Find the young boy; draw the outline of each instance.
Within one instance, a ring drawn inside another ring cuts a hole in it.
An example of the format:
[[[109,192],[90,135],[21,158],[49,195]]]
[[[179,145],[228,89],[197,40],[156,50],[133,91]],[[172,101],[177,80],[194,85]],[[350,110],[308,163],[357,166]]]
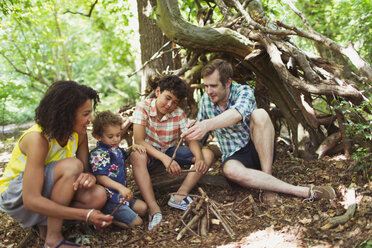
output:
[[[121,138],[121,131],[122,120],[120,116],[116,115],[109,111],[104,111],[96,114],[93,123],[93,137],[98,140],[97,147],[90,152],[89,161],[93,172],[97,179],[97,182],[105,187],[108,199],[102,211],[104,214],[111,214],[118,204],[123,203],[114,215],[114,219],[113,223],[121,227],[132,227],[143,223],[142,219],[137,215],[144,216],[147,211],[147,207],[146,203],[134,197],[130,189],[126,187],[126,174],[127,176],[125,161],[128,155],[119,145]],[[146,154],[145,148],[141,146],[133,147],[136,152]]]
[[[160,163],[165,167],[169,174],[176,176],[182,172],[180,166],[194,164],[195,172],[189,172],[176,194],[171,196],[168,205],[179,209],[186,210],[192,201],[188,194],[202,176],[206,173],[214,158],[212,150],[206,149],[201,149],[199,143],[195,141],[188,142],[189,147],[180,146],[174,160],[171,159],[181,135],[187,128],[187,119],[185,113],[178,105],[187,95],[188,87],[184,81],[176,76],[166,76],[161,79],[155,92],[157,98],[147,99],[141,102],[137,103],[136,109],[133,115],[133,123],[134,139],[135,143],[142,145],[146,148],[147,154],[140,154],[138,153],[131,157],[134,177],[138,185],[143,197],[149,208],[150,217],[148,229],[151,230],[160,223],[162,216],[160,208],[155,199],[148,168]]]

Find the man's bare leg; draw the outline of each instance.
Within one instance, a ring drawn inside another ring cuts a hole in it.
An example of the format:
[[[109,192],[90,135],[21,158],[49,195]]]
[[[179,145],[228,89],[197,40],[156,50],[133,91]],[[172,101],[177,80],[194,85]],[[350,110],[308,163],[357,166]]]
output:
[[[230,160],[225,163],[223,170],[225,176],[230,180],[237,183],[242,186],[252,188],[282,193],[293,195],[304,198],[309,197],[309,187],[295,186],[287,183],[273,176],[262,171],[253,169],[247,168],[240,162],[236,160]]]
[[[273,154],[274,149],[274,145],[275,131],[272,123],[270,118],[268,114],[265,110],[261,109],[256,109],[258,110],[253,111],[251,116],[250,123],[250,134],[256,150],[259,157],[262,171],[268,174],[272,175],[272,167],[274,152]]]

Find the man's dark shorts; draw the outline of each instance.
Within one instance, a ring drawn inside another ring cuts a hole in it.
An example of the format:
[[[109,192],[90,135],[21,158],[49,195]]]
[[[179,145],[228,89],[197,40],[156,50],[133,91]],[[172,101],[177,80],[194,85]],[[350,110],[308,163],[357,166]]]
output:
[[[237,160],[241,162],[246,168],[249,168],[258,170],[262,170],[260,162],[259,157],[255,148],[254,144],[252,140],[250,140],[248,144],[244,147],[239,150],[232,155],[230,157],[226,158],[221,167],[222,170],[224,168],[223,167],[227,161],[232,160]],[[276,156],[276,142],[274,142],[273,160],[273,164],[274,163]],[[227,180],[232,187],[235,187],[239,185],[235,183],[227,179]]]

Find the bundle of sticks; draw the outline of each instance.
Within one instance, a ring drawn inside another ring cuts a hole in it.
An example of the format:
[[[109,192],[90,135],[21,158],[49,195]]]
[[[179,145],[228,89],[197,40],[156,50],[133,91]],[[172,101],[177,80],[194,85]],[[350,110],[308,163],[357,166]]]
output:
[[[231,226],[236,225],[240,218],[231,210],[225,207],[219,203],[209,198],[202,188],[199,187],[198,190],[201,196],[197,195],[188,195],[195,200],[189,205],[189,207],[184,213],[176,225],[176,229],[177,228],[181,227],[176,239],[179,240],[189,231],[193,234],[199,237],[207,236],[211,223],[221,224],[228,234],[232,239],[236,236]]]

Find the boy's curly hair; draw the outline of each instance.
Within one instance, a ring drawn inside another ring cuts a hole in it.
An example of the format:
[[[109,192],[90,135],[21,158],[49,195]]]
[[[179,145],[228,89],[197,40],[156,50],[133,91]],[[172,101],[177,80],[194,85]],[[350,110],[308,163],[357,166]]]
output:
[[[122,125],[122,121],[121,117],[117,114],[115,114],[110,111],[103,111],[101,112],[97,112],[95,115],[93,122],[93,129],[92,134],[102,137],[102,136],[104,132],[104,128],[108,126],[108,125],[117,126],[117,125],[120,126]]]
[[[58,140],[61,140],[69,136],[73,133],[73,129],[76,119],[76,110],[88,100],[93,100],[93,110],[100,99],[98,93],[90,87],[83,85],[81,85],[73,81],[58,81],[50,86],[35,111],[35,122],[41,126],[42,132],[50,138],[54,138]]]
[[[170,76],[165,76],[161,78],[158,84],[159,88],[160,88],[160,92],[164,92],[162,91],[167,90],[171,92],[180,100],[184,99],[188,94],[188,86],[185,81],[180,78],[180,77],[173,75],[168,75]]]

